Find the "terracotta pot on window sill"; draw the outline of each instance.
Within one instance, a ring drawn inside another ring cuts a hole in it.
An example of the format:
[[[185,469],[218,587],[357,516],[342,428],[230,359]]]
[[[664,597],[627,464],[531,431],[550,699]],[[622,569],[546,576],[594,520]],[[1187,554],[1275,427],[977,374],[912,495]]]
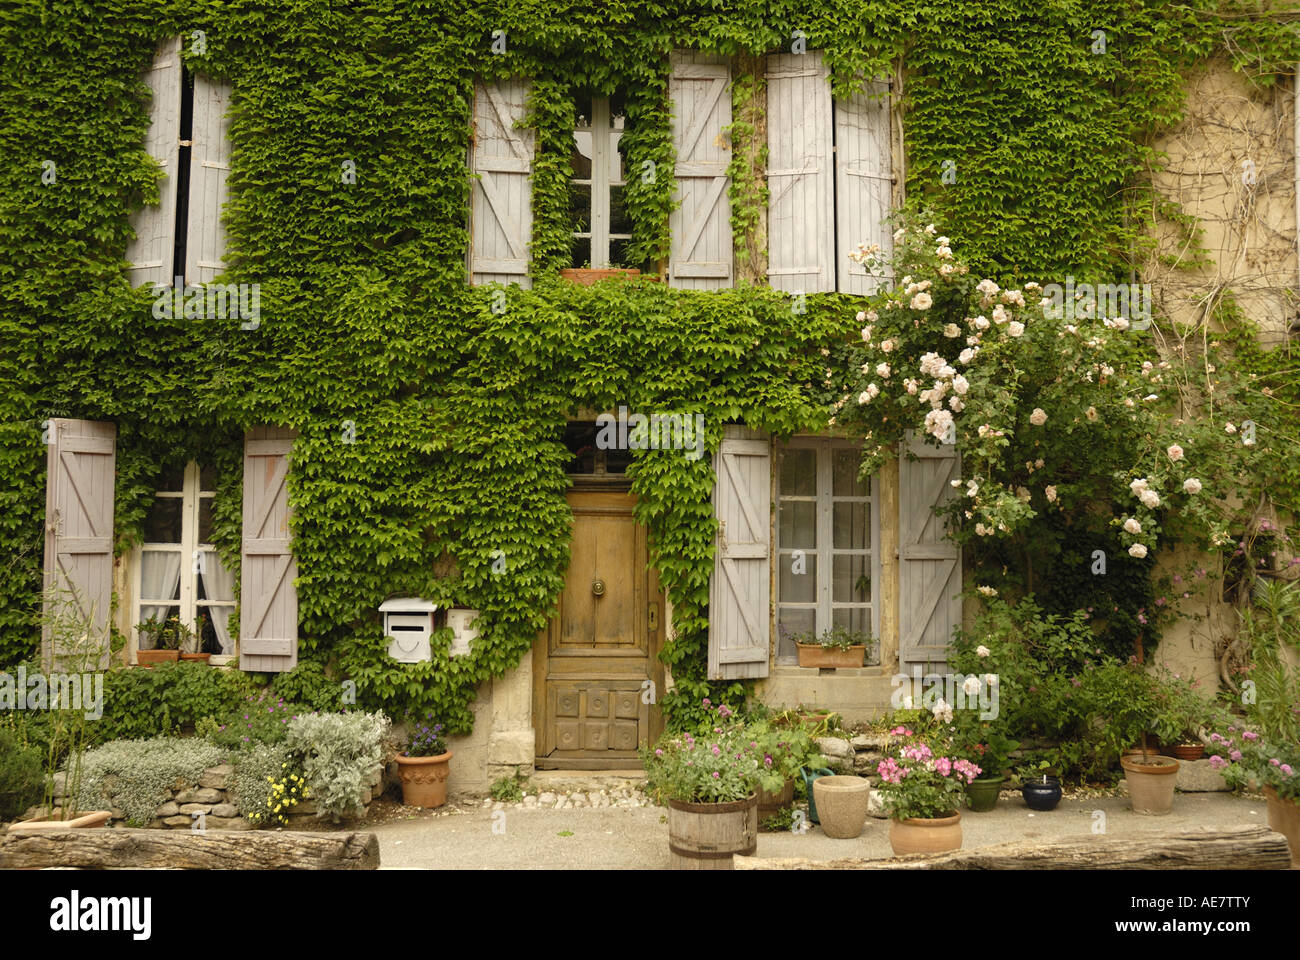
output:
[[[640,269],[630,268],[565,268],[560,271],[561,278],[580,285],[589,286],[599,281],[611,278],[634,278],[640,276]]]
[[[181,653],[179,659],[182,661],[208,663],[211,657],[211,653]]]
[[[157,663],[176,662],[180,657],[179,650],[137,650],[137,665],[149,667]]]
[[[800,667],[833,668],[862,668],[866,645],[853,645],[845,649],[827,648],[817,644],[796,643],[798,650],[798,662]]]

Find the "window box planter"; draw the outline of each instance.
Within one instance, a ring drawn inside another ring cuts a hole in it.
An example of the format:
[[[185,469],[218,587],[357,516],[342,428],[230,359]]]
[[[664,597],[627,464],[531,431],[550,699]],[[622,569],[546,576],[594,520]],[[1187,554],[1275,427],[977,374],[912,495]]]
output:
[[[599,281],[612,278],[633,278],[640,275],[640,270],[633,268],[563,268],[560,272],[560,278],[580,285],[589,286]]]
[[[799,667],[834,668],[861,668],[863,664],[866,645],[854,645],[845,649],[829,648],[814,644],[797,643]]]
[[[175,662],[180,659],[180,652],[176,650],[137,650],[137,665],[148,667],[158,663]]]
[[[211,653],[181,653],[179,659],[183,661],[206,663],[210,661]]]

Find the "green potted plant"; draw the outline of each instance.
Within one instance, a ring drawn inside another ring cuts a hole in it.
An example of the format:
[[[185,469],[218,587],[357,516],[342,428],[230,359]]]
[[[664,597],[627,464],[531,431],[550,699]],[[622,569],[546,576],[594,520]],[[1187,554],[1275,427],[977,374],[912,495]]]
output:
[[[797,635],[794,639],[798,650],[799,667],[834,668],[853,668],[862,667],[867,646],[872,642],[868,635],[841,627],[836,627],[825,631],[815,640],[812,634]]]
[[[1020,742],[1010,738],[1003,732],[1001,724],[993,720],[981,720],[975,710],[958,712],[954,742],[957,753],[980,767],[982,772],[967,786],[966,797],[967,805],[973,812],[987,812],[996,806],[1000,792],[1007,779],[1005,774],[1010,764],[1010,754],[1020,746]]]
[[[1165,752],[1176,759],[1192,761],[1202,758],[1205,747],[1199,735],[1200,729],[1214,712],[1214,707],[1196,692],[1196,683],[1163,668],[1157,675],[1159,708],[1152,725],[1152,731],[1159,739]]]
[[[206,663],[210,661],[211,654],[202,651],[204,629],[206,624],[206,617],[200,614],[197,620],[196,629],[191,632],[186,628],[179,647],[179,660]]]
[[[641,748],[649,790],[658,800],[667,802],[669,809],[669,845],[671,864],[676,869],[725,870],[733,868],[733,855],[752,855],[756,850],[758,827],[758,789],[781,790],[783,779],[777,759],[764,753],[757,739],[726,705],[718,705],[715,725],[696,736],[688,732],[676,736],[666,735],[653,747]]]
[[[421,717],[409,713],[406,720],[407,736],[402,748],[395,758],[402,785],[403,801],[406,805],[430,808],[440,807],[446,802],[449,765],[453,753],[445,742],[442,724],[433,722],[431,713],[426,713]]]
[[[908,727],[898,726],[889,731],[891,735],[903,738],[876,767],[882,781],[878,788],[891,819],[889,838],[894,854],[934,853],[960,849],[962,842],[960,805],[969,784],[982,772],[980,767],[966,759],[937,754]]]
[[[749,726],[750,736],[762,753],[765,765],[770,757],[770,769],[783,780],[779,791],[759,788],[758,805],[760,821],[792,805],[797,780],[803,767],[822,768],[824,760],[808,728],[802,725],[778,725],[772,718],[753,721]]]
[[[172,616],[161,622],[155,616],[137,625],[137,634],[140,640],[140,646],[136,654],[137,664],[146,667],[158,663],[178,661],[183,633],[188,635],[188,630],[178,617]]]

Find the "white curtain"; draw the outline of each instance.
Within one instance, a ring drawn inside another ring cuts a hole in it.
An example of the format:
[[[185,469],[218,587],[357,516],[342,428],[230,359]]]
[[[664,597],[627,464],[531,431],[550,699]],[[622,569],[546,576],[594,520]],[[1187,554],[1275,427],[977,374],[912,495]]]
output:
[[[162,622],[169,614],[170,609],[179,599],[179,585],[182,557],[180,551],[144,551],[142,555],[140,596],[146,601],[171,599],[173,603],[159,605],[142,603],[140,613],[141,623],[155,617]],[[142,644],[146,638],[141,637]]]
[[[234,601],[234,575],[224,567],[214,551],[207,551],[202,576],[204,592],[208,601]],[[211,620],[223,654],[230,654],[234,652],[229,632],[229,619],[234,609],[234,606],[220,606],[212,605],[205,608]]]

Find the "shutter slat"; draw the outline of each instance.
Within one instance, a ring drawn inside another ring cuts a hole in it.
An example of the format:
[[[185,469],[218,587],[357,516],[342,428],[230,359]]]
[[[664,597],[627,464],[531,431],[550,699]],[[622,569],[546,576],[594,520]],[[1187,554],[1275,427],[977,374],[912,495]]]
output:
[[[471,187],[469,276],[471,284],[516,283],[525,288],[531,286],[528,270],[532,223],[531,174],[534,151],[534,131],[523,126],[530,86],[526,80],[516,78],[491,84],[476,81],[474,115],[475,130],[471,158]]]
[[[838,291],[864,296],[874,293],[888,279],[873,277],[865,266],[847,258],[860,244],[879,244],[887,261],[892,255],[892,237],[887,220],[891,212],[893,180],[891,158],[890,103],[888,97],[871,96],[889,92],[887,82],[871,82],[864,92],[835,102],[836,152],[837,156],[836,185],[838,240]]]
[[[188,283],[210,284],[224,268],[225,236],[222,212],[229,195],[230,144],[228,108],[231,92],[229,84],[215,82],[202,75],[194,75],[193,109],[186,253],[186,279]]]
[[[46,522],[44,566],[45,618],[42,628],[42,664],[47,671],[78,671],[88,669],[107,669],[109,656],[109,621],[113,583],[113,527],[116,429],[114,424],[70,419],[55,419],[48,422]],[[78,650],[55,649],[53,626],[48,619],[63,616],[89,622],[91,647]]]
[[[732,154],[722,131],[731,123],[730,69],[728,58],[679,50],[672,55],[669,90],[673,110],[672,127],[676,160],[674,168],[677,206],[670,215],[670,254],[667,279],[671,286],[696,289],[722,289],[732,286],[734,262],[727,169]]]
[[[710,585],[708,678],[713,679],[736,679],[768,676],[770,605],[771,456],[769,441],[756,439],[755,432],[739,426],[725,426],[723,440],[714,459],[715,481],[713,504],[719,527],[715,549],[715,563]]]
[[[960,459],[954,445],[932,446],[910,432],[906,448],[920,459],[911,460],[901,455],[899,465],[899,656],[901,669],[914,664],[945,663],[953,630],[961,624],[962,565],[960,547],[947,538],[944,520],[933,511],[958,495],[949,483],[960,476]]]
[[[283,428],[261,427],[249,432],[245,440],[242,560],[241,569],[239,666],[244,671],[286,672],[297,665],[297,628],[298,606],[294,582],[298,573],[291,547],[287,477],[295,432]]]
[[[774,289],[807,293],[829,291],[835,289],[834,184],[832,178],[834,163],[830,80],[820,50],[801,54],[769,55],[767,75],[768,85],[768,278]]]
[[[128,274],[133,287],[146,284],[168,286],[172,284],[176,210],[176,175],[179,159],[182,81],[180,53],[181,37],[177,35],[166,39],[159,44],[152,67],[144,77],[151,94],[146,150],[161,166],[158,203],[144,206],[132,215],[131,223],[136,235],[127,247]]]

